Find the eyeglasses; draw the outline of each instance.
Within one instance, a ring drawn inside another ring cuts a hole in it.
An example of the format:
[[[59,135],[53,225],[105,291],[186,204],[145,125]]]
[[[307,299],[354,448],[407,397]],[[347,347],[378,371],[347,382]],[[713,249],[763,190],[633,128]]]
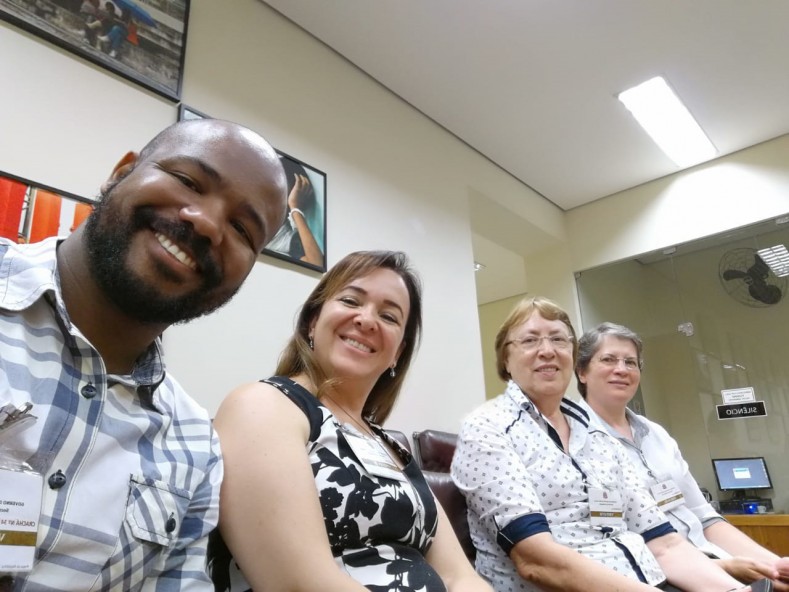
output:
[[[619,365],[619,361],[623,363],[626,370],[631,371],[640,370],[641,366],[639,361],[637,358],[629,357],[622,358],[611,355],[604,355],[597,359],[599,363],[608,368],[614,369]]]
[[[523,351],[533,351],[539,349],[543,340],[547,340],[551,347],[555,350],[565,350],[570,347],[571,341],[569,337],[562,335],[539,336],[531,335],[523,338],[510,340],[504,345],[514,344],[518,345]]]

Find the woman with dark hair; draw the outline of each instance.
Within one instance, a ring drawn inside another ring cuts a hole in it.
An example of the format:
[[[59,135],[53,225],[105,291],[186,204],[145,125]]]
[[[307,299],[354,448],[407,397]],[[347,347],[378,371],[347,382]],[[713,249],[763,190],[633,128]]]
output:
[[[633,398],[639,385],[643,366],[642,341],[636,333],[624,326],[605,322],[585,333],[580,340],[575,372],[578,379],[578,389],[585,401],[585,408],[596,422],[623,445],[641,481],[642,487],[650,491],[677,531],[702,551],[715,558],[724,569],[739,580],[750,582],[766,577],[773,579],[776,592],[789,592],[789,579],[781,580],[779,557],[761,546],[722,518],[706,500],[681,453],[677,443],[662,426],[628,409],[627,405]]]
[[[481,592],[490,590],[469,564],[441,507],[437,504],[412,456],[380,427],[393,408],[416,349],[421,333],[421,288],[403,253],[384,251],[351,253],[325,274],[300,310],[295,331],[282,354],[274,378],[235,389],[221,405],[214,424],[221,438],[225,465],[220,507],[220,530],[229,554],[215,537],[210,548],[212,577],[218,590],[304,591]]]

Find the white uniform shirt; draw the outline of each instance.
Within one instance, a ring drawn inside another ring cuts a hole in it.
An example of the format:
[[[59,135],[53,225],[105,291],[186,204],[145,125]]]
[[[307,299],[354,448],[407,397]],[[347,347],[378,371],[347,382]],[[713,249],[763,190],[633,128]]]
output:
[[[498,592],[539,590],[519,576],[509,556],[512,547],[523,539],[541,532],[550,532],[556,541],[627,576],[655,585],[665,580],[665,576],[644,541],[674,531],[647,491],[639,489],[638,478],[621,445],[604,431],[590,425],[585,411],[565,398],[560,406],[570,426],[569,455],[563,451],[557,433],[515,383],[510,380],[505,393],[478,408],[464,421],[452,465],[452,478],[466,498],[471,536],[477,551],[476,568]],[[619,492],[624,503],[624,517],[619,526],[609,529],[591,526],[588,487]]]
[[[623,444],[644,488],[648,489],[654,485],[671,478],[680,489],[684,497],[685,503],[665,513],[676,530],[698,548],[704,552],[723,559],[730,558],[730,554],[707,540],[704,535],[704,528],[723,519],[706,500],[681,453],[677,443],[662,426],[626,408],[626,415],[632,429],[635,442],[631,442],[596,414],[586,402],[582,400],[581,405],[589,413],[591,420]]]

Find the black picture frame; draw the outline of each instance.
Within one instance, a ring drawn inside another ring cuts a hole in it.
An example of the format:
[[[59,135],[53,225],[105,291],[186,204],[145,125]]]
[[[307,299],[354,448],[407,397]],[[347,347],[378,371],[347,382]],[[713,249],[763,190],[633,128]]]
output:
[[[284,223],[275,236],[263,249],[263,253],[294,264],[321,272],[326,272],[326,194],[327,178],[326,173],[298,159],[275,148],[286,173],[289,197],[293,193],[297,176],[307,177],[307,193],[303,198],[307,203],[299,208],[306,223],[308,235],[304,240],[310,240],[310,235],[314,240],[317,248],[320,252],[310,259],[299,232],[298,214],[290,210]]]
[[[53,236],[64,236],[71,233],[89,214],[95,205],[96,201],[67,192],[0,170],[0,236],[19,242],[37,242]]]
[[[283,224],[268,244],[262,249],[261,253],[305,268],[321,272],[326,272],[327,218],[327,177],[326,173],[293,156],[275,148],[286,173],[289,197],[295,191],[301,191],[301,196],[294,195],[293,198],[302,202],[298,209],[301,213],[290,211]],[[178,107],[178,121],[211,118],[206,114],[182,103]],[[296,190],[296,183],[301,176],[300,186]],[[306,230],[300,222],[306,222]]]
[[[186,105],[184,103],[180,103],[178,107],[178,121],[190,120],[197,119],[203,119],[210,118],[210,116],[204,113]]]
[[[0,0],[0,18],[66,50],[172,101],[179,101],[181,92],[190,4],[190,0]],[[115,12],[114,20],[106,8],[108,3]]]

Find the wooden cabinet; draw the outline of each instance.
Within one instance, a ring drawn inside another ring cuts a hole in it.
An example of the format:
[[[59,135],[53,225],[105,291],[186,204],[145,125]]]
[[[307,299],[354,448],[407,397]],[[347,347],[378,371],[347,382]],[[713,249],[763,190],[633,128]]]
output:
[[[789,556],[789,515],[783,514],[735,514],[723,516],[724,518],[755,541],[782,557]]]

